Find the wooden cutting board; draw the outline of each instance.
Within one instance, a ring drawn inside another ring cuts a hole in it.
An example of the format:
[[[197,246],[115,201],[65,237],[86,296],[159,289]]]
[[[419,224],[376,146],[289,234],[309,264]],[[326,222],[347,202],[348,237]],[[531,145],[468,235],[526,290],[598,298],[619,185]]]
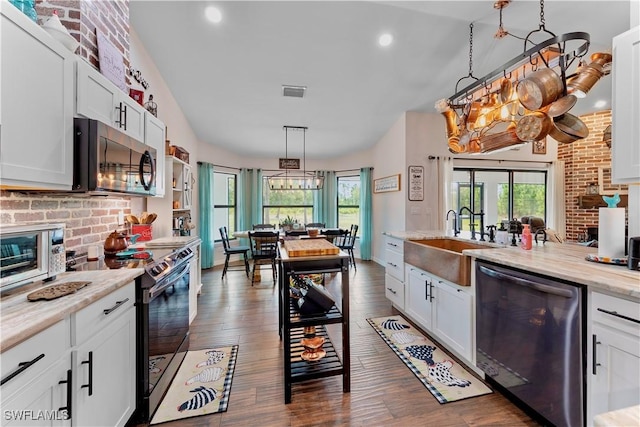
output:
[[[304,240],[286,240],[284,243],[285,248],[290,257],[316,256],[317,255],[335,255],[339,253],[340,249],[324,239],[306,239]]]
[[[73,293],[87,285],[91,283],[90,281],[84,281],[80,282],[70,282],[49,286],[30,293],[26,296],[29,301],[35,301],[43,299],[46,300],[50,300],[64,296]]]

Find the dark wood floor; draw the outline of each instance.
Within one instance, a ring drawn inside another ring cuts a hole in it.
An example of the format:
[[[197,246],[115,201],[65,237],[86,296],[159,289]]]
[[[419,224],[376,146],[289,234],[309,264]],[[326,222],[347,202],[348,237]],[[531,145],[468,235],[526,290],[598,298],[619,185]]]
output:
[[[294,385],[292,403],[284,405],[283,366],[283,350],[278,334],[277,287],[273,286],[270,272],[263,272],[262,282],[252,287],[243,272],[232,270],[222,282],[219,268],[202,271],[203,290],[198,302],[198,314],[191,326],[190,349],[199,349],[235,344],[239,345],[238,359],[233,380],[228,410],[222,413],[163,424],[163,426],[337,426],[538,426],[536,422],[498,393],[441,405],[387,346],[367,322],[366,318],[397,314],[384,295],[384,268],[373,262],[358,262],[357,271],[350,270],[351,342],[351,362],[352,381],[350,393],[342,393],[341,376]],[[339,286],[339,275],[328,275],[328,288],[334,293]]]

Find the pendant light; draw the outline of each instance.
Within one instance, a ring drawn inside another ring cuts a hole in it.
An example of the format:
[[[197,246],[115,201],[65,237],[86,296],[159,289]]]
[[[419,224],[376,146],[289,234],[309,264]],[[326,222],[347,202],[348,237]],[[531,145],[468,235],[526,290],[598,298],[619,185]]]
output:
[[[314,172],[306,172],[306,132],[309,127],[295,126],[285,126],[282,127],[285,131],[285,165],[280,167],[285,172],[271,176],[267,178],[270,190],[318,190],[323,188],[324,182],[324,177]],[[288,135],[289,131],[302,131],[303,153],[303,169],[302,174],[298,173],[289,173],[290,167],[286,164],[288,160]]]

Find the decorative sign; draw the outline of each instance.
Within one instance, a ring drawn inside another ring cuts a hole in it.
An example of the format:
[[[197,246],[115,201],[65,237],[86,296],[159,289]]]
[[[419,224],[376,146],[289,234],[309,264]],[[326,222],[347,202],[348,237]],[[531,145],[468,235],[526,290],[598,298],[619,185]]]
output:
[[[101,74],[111,81],[125,93],[128,93],[125,77],[125,73],[122,53],[108,40],[107,36],[100,31],[96,29],[100,70]]]
[[[380,193],[387,192],[400,191],[400,174],[394,175],[377,179],[374,179],[374,193]]]
[[[408,186],[409,184],[408,193],[408,199],[411,201],[424,201],[424,170],[423,166],[409,166],[408,171]]]
[[[534,141],[532,144],[532,154],[546,154],[546,139],[543,139],[538,141]]]
[[[279,169],[300,169],[300,159],[298,158],[280,158],[279,161]]]

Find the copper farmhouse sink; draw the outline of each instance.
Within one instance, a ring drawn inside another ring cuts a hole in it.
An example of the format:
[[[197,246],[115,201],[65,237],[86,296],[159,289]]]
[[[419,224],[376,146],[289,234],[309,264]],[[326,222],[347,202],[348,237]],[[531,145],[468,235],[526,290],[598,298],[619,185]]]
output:
[[[405,262],[435,275],[439,277],[462,286],[470,286],[471,266],[471,257],[461,253],[466,249],[488,249],[496,246],[449,238],[434,238],[419,240],[405,241],[404,246],[404,252]]]

